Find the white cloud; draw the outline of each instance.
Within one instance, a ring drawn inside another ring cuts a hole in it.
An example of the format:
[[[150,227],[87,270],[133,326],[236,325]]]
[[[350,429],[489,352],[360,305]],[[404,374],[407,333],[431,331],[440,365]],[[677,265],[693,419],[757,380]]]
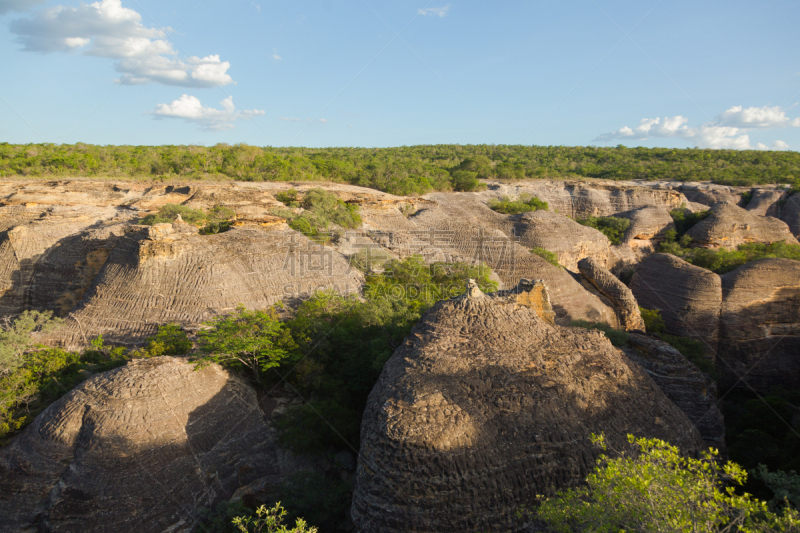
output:
[[[235,120],[246,120],[253,116],[264,115],[264,110],[250,110],[236,111],[231,95],[220,102],[222,109],[217,109],[203,106],[198,98],[184,93],[180,98],[169,104],[158,104],[154,110],[149,113],[159,118],[174,118],[181,119],[198,124],[204,131],[224,131],[233,129]]]
[[[157,83],[197,88],[231,84],[234,80],[227,73],[231,63],[221,61],[219,55],[210,55],[202,58],[193,56],[186,61],[177,58],[177,53],[167,38],[171,28],[148,28],[141,23],[141,15],[134,10],[122,7],[121,0],[102,0],[91,4],[82,3],[76,8],[61,5],[39,11],[34,17],[12,21],[10,28],[22,45],[24,50],[44,53],[55,52],[74,52],[117,60],[115,69],[124,75],[117,83],[132,84]]]
[[[322,118],[318,120],[320,121],[318,122],[324,123],[328,123],[329,121],[328,119]]]
[[[450,8],[450,4],[440,7],[422,8],[418,9],[418,14],[424,16],[435,16],[444,17],[448,12]]]
[[[44,2],[44,0],[0,0],[0,15],[13,11],[19,11],[17,12],[25,11]]]
[[[277,61],[283,60],[282,59],[282,57],[277,54],[273,54],[272,56],[271,54],[271,58]]]
[[[290,117],[280,116],[282,117],[277,117],[281,120],[291,122],[299,122],[303,121],[303,119],[295,117]]]
[[[649,119],[642,119],[639,125],[634,128],[625,126],[616,131],[600,135],[594,140],[603,142],[615,139],[626,139],[643,140],[653,137],[679,137],[687,140],[702,148],[729,149],[769,149],[765,144],[759,143],[753,148],[747,131],[755,129],[766,129],[793,126],[800,126],[800,118],[790,119],[783,108],[766,106],[758,108],[752,107],[745,109],[741,106],[733,106],[710,121],[697,127],[687,127],[688,118],[680,116]],[[784,141],[776,141],[770,149],[776,150],[784,150],[790,148]]]

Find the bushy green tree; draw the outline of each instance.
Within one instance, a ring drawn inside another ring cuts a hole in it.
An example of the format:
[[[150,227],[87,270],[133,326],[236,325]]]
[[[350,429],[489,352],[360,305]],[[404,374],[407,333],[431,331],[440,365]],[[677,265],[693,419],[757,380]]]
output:
[[[598,230],[608,237],[612,244],[616,245],[620,244],[625,232],[630,226],[630,219],[608,216],[610,217],[589,217],[585,219],[575,220],[581,224]]]
[[[263,310],[249,310],[240,305],[234,313],[217,317],[204,324],[209,328],[197,333],[202,354],[197,360],[198,368],[212,362],[226,367],[249,370],[257,383],[261,383],[261,374],[271,368],[277,367],[295,346],[289,333],[274,308]]]
[[[479,180],[477,172],[462,170],[457,170],[451,173],[452,178],[453,190],[461,192],[471,192],[485,189],[486,185]]]
[[[256,510],[256,517],[250,517],[244,516],[234,518],[232,522],[239,532],[244,533],[317,533],[317,528],[308,526],[304,519],[297,518],[294,528],[282,524],[288,512],[278,502],[274,507],[268,508],[263,505]]]
[[[628,439],[632,449],[627,453],[617,451],[617,457],[601,454],[594,472],[587,477],[585,486],[566,490],[543,500],[535,514],[554,531],[568,533],[585,532],[600,533],[637,532],[648,533],[656,531],[666,533],[757,532],[800,531],[800,513],[787,507],[780,515],[769,510],[766,502],[757,500],[748,494],[737,494],[734,487],[746,481],[747,473],[732,461],[720,466],[718,454],[715,450],[705,452],[697,459],[681,455],[678,448],[658,439],[635,438],[629,434]],[[593,436],[592,441],[605,451],[607,446],[603,436]]]
[[[6,318],[0,326],[0,376],[10,372],[21,366],[24,362],[23,354],[34,346],[35,342],[33,336],[37,334],[45,334],[56,328],[63,322],[60,318],[54,317],[51,311],[40,312],[36,311],[26,311],[14,320]]]

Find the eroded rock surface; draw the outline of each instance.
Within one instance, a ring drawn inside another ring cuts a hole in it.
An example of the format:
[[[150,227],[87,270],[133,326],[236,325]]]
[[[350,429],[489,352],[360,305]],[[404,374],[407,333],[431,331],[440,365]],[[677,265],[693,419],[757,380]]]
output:
[[[690,264],[674,255],[660,253],[649,256],[638,265],[630,284],[630,288],[639,305],[647,309],[656,309],[660,311],[668,333],[674,335],[693,338],[701,342],[706,346],[709,356],[713,358],[716,351],[719,338],[719,312],[722,301],[722,292],[720,276],[710,271]]]
[[[686,450],[699,450],[704,443],[690,421],[660,390],[642,368],[628,361],[600,332],[554,326],[539,317],[535,311],[505,294],[496,296],[480,294],[439,302],[429,311],[387,363],[370,397],[363,419],[361,445],[352,513],[355,524],[364,532],[461,532],[511,528],[518,506],[535,501],[535,497],[578,482],[593,468],[596,451],[588,439],[589,434],[604,432],[613,444],[620,444],[626,433],[666,439]]]
[[[796,193],[787,199],[781,210],[781,220],[785,222],[794,236],[800,240],[800,193]]]
[[[717,389],[714,381],[681,354],[678,350],[661,340],[640,334],[630,334],[629,339],[630,347],[624,349],[627,356],[644,368],[649,375],[671,401],[683,411],[695,426],[708,446],[725,452],[725,428],[723,416],[717,405]]]
[[[91,377],[45,410],[27,429],[0,452],[0,531],[10,533],[26,531],[74,532],[78,533],[124,531],[160,533],[164,531],[190,531],[198,508],[231,497],[235,490],[262,477],[278,481],[299,467],[276,447],[274,434],[260,408],[253,388],[215,365],[196,371],[193,366],[178,358],[162,357],[147,360],[134,360],[124,367]]]
[[[619,322],[621,329],[645,331],[645,325],[641,315],[637,301],[630,289],[600,263],[592,258],[583,258],[578,264],[581,274],[605,296],[613,303]]]
[[[740,378],[750,386],[765,392],[774,386],[782,386],[790,390],[800,387],[800,261],[770,258],[746,264],[722,276],[723,301],[720,319],[721,335],[718,369],[727,385],[745,386]]]
[[[777,218],[766,216],[759,216],[732,204],[717,203],[712,207],[710,216],[693,226],[687,233],[692,238],[692,245],[710,248],[725,248],[734,249],[742,244],[751,243],[764,243],[785,242],[791,244],[798,244],[797,240],[791,233],[787,224]]]
[[[753,191],[751,200],[746,204],[745,209],[755,215],[764,216],[779,217],[780,211],[780,205],[786,198],[786,193],[781,189],[764,189]]]

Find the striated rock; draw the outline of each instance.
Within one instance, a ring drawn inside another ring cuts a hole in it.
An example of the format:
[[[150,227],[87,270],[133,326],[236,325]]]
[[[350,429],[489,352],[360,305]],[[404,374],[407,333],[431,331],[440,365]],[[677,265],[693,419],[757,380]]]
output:
[[[800,387],[800,261],[785,259],[768,258],[746,264],[722,276],[722,309],[720,318],[721,338],[717,367],[726,385],[750,386],[762,392],[768,392],[771,387],[782,386],[790,390]]]
[[[299,467],[277,449],[275,436],[259,406],[255,391],[245,382],[214,365],[198,370],[180,358],[163,357],[129,362],[125,367],[93,376],[46,409],[0,453],[0,532],[40,531],[86,533],[116,531],[154,532],[192,530],[197,509],[231,497],[237,489],[265,476],[276,483]]]
[[[638,209],[617,214],[616,217],[625,218],[629,219],[631,223],[623,238],[623,242],[630,244],[633,240],[646,241],[650,242],[662,240],[666,232],[671,229],[675,229],[674,222],[668,210],[658,207],[644,207]]]
[[[711,207],[711,215],[691,228],[687,233],[693,240],[693,245],[708,248],[725,248],[734,249],[741,244],[754,242],[761,243],[786,242],[792,244],[798,244],[797,240],[791,233],[786,223],[776,218],[758,216],[734,205],[718,203]]]
[[[556,254],[561,265],[574,272],[578,272],[578,261],[589,256],[605,265],[608,263],[610,242],[606,236],[595,229],[580,224],[560,214],[547,211],[536,211],[521,215],[515,224],[515,234],[519,239],[520,246],[530,249],[537,247],[542,248]]]
[[[705,344],[709,356],[713,358],[716,351],[719,338],[719,312],[722,302],[722,292],[720,276],[710,271],[690,264],[674,255],[659,253],[647,257],[637,267],[629,286],[639,305],[647,309],[656,309],[660,311],[668,333],[679,336],[693,338]]]
[[[787,198],[784,189],[757,189],[752,192],[752,197],[745,207],[746,210],[753,214],[761,216],[779,217],[780,211],[780,203]]]
[[[629,339],[630,348],[623,348],[627,356],[644,368],[647,373],[671,401],[684,412],[697,429],[708,446],[725,452],[725,427],[722,414],[717,406],[717,388],[713,380],[682,355],[678,350],[663,341],[640,334],[630,334]]]
[[[628,361],[600,332],[554,326],[539,317],[533,309],[518,304],[516,298],[506,293],[440,301],[427,313],[387,363],[370,396],[363,420],[357,478],[352,510],[353,521],[362,532],[454,532],[512,529],[517,508],[535,501],[535,497],[579,482],[594,466],[597,451],[588,440],[589,434],[603,432],[614,446],[621,445],[626,433],[666,439],[688,451],[702,449],[703,441],[691,423],[639,366]]]
[[[749,188],[725,186],[713,184],[702,183],[698,184],[692,183],[682,183],[678,188],[689,202],[703,204],[706,206],[711,206],[717,203],[725,203],[735,205],[740,205],[743,203],[742,194],[751,190]]]
[[[794,236],[800,240],[800,193],[796,193],[788,198],[781,211],[781,220],[785,222]]]
[[[197,228],[187,224],[160,224],[153,226],[134,226],[116,246],[79,306],[70,314],[63,327],[53,334],[53,340],[67,347],[82,346],[98,335],[116,343],[136,343],[154,332],[159,324],[170,323],[194,325],[233,310],[240,304],[252,309],[262,309],[284,300],[289,300],[311,294],[318,290],[332,289],[342,294],[358,292],[363,282],[363,275],[337,252],[313,242],[294,230],[267,230],[251,226],[238,227],[217,235],[197,235]]]
[[[585,258],[578,262],[580,273],[613,303],[621,329],[645,331],[645,325],[640,313],[638,304],[631,290],[607,269],[598,262],[592,258]]]

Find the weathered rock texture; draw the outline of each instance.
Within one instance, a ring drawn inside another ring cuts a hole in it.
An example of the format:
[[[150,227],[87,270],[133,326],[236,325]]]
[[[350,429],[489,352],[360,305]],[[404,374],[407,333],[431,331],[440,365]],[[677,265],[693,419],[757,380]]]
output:
[[[610,243],[607,237],[596,229],[584,226],[560,214],[547,211],[536,211],[521,215],[515,225],[515,234],[519,239],[519,243],[524,247],[530,249],[537,247],[542,248],[556,254],[561,265],[574,272],[578,272],[578,261],[587,257],[591,257],[605,265],[609,262]]]
[[[800,387],[800,262],[786,259],[764,259],[750,263],[722,276],[723,301],[720,320],[721,334],[718,368],[727,385],[749,386],[765,392],[774,386],[782,386],[790,390]],[[740,377],[745,383],[739,382]]]
[[[592,258],[585,258],[577,263],[581,274],[605,296],[612,302],[617,315],[620,328],[627,330],[645,330],[645,325],[641,315],[637,301],[630,289],[601,264]]]
[[[710,248],[725,248],[734,249],[741,244],[754,242],[759,243],[765,243],[784,242],[792,244],[798,244],[797,239],[793,236],[785,222],[772,217],[755,215],[748,211],[731,204],[718,203],[713,206],[709,217],[698,223],[686,233],[693,238],[692,245]]]
[[[752,191],[752,197],[745,207],[745,209],[755,215],[764,216],[779,217],[780,211],[780,204],[787,196],[784,190],[780,189],[762,189]]]
[[[617,217],[630,219],[631,223],[623,238],[623,242],[630,243],[635,240],[650,242],[663,240],[665,233],[671,229],[675,229],[674,222],[670,214],[666,209],[657,207],[645,207],[617,214]]]
[[[800,240],[800,193],[796,193],[787,199],[781,210],[781,220],[785,222],[794,236]]]
[[[656,309],[660,311],[668,333],[680,336],[693,338],[701,342],[706,346],[709,356],[713,358],[716,351],[719,338],[719,312],[722,300],[722,292],[720,276],[710,271],[690,264],[674,255],[660,253],[649,256],[638,265],[630,284],[630,288],[639,305],[647,309]]]
[[[519,506],[535,501],[535,496],[577,483],[593,468],[596,452],[588,440],[590,433],[604,433],[614,445],[620,445],[626,433],[666,439],[686,450],[698,450],[704,444],[689,420],[661,391],[639,366],[629,362],[600,332],[553,326],[513,298],[478,294],[436,303],[389,360],[369,398],[363,421],[357,480],[352,509],[354,523],[364,532],[455,532],[509,529]]]
[[[720,202],[735,205],[743,205],[742,194],[750,191],[750,189],[741,187],[733,187],[710,184],[694,184],[682,183],[678,188],[689,202],[693,202],[710,206]]]
[[[321,290],[333,289],[342,294],[359,292],[364,277],[337,252],[312,242],[301,234],[287,228],[269,230],[245,226],[215,235],[197,235],[197,228],[186,224],[159,224],[155,226],[131,226],[126,236],[116,246],[81,303],[52,337],[67,347],[80,346],[100,334],[113,342],[134,343],[153,333],[159,324],[172,323],[195,325],[218,315],[233,311],[240,304],[251,309],[263,309],[285,299],[289,300]]]
[[[138,532],[189,531],[193,525],[197,508],[230,498],[236,489],[265,476],[277,480],[293,471],[293,461],[282,456],[275,444],[275,438],[258,404],[255,391],[244,382],[213,365],[197,371],[182,359],[162,357],[135,361],[121,368],[91,377],[48,408],[0,453],[0,531],[10,533],[25,531],[80,532],[134,531]]]
[[[683,411],[698,430],[707,445],[724,452],[726,448],[725,443],[725,427],[722,414],[717,406],[717,391],[716,384],[708,375],[701,371],[677,350],[665,342],[645,335],[631,334],[629,338],[630,347],[624,349],[627,356],[643,367],[648,374],[671,401]]]

